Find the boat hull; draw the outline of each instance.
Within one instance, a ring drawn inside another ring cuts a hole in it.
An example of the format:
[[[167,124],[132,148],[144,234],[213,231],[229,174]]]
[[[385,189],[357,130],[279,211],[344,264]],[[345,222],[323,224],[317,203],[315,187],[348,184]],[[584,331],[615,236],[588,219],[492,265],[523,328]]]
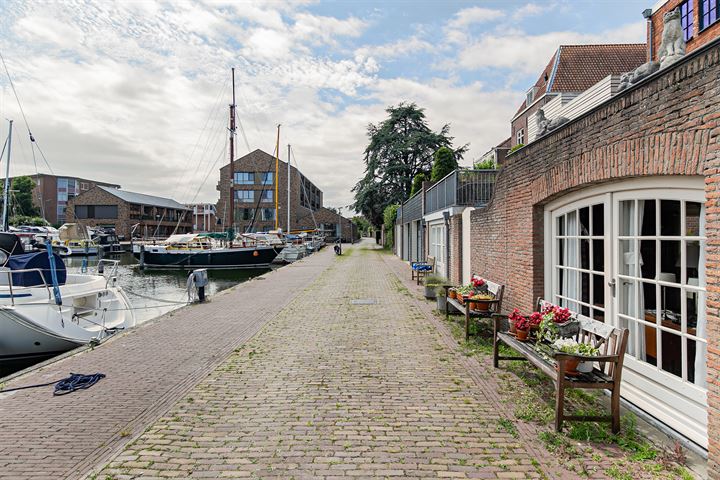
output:
[[[134,249],[133,254],[145,268],[170,269],[191,269],[198,268],[219,269],[268,268],[279,252],[272,247],[224,249],[201,251],[168,250],[151,246],[145,246],[144,252],[141,253],[139,248]]]

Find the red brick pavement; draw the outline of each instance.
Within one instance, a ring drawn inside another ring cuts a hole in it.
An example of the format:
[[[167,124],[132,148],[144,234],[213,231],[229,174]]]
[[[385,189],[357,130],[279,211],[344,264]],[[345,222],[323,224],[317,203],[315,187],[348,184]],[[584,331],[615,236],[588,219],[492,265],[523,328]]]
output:
[[[71,372],[103,372],[108,377],[87,391],[80,391],[66,396],[52,397],[52,386],[0,394],[0,478],[67,479],[82,478],[93,468],[106,462],[164,413],[236,349],[250,338],[319,276],[335,259],[330,248],[300,262],[274,271],[213,297],[208,304],[185,307],[112,339],[100,347],[74,355],[12,380],[5,387],[35,384],[65,377]]]

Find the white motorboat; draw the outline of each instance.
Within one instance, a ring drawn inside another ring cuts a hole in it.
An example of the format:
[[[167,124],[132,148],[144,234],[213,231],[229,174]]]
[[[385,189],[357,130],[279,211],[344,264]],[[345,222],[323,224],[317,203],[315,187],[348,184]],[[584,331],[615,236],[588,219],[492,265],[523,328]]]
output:
[[[116,285],[117,260],[100,260],[105,269],[105,274],[68,274],[63,261],[57,254],[45,252],[23,253],[19,240],[14,234],[0,233],[0,297],[0,361],[16,360],[54,355],[93,341],[101,341],[116,332],[135,326],[135,317],[128,298],[120,287]]]

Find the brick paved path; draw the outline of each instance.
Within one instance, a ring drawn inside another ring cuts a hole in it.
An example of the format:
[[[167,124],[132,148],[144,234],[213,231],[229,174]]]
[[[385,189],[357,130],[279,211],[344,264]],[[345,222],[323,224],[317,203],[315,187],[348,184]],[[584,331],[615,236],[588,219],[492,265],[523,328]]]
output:
[[[41,383],[65,377],[71,372],[87,373],[104,372],[108,377],[89,390],[53,398],[51,387],[0,394],[0,479],[11,478],[54,479],[81,478],[98,465],[104,464],[147,427],[154,422],[201,380],[231,354],[233,350],[253,336],[262,326],[318,277],[335,259],[331,250],[323,252],[215,296],[207,305],[189,307],[171,313],[156,321],[112,339],[99,348],[70,357],[12,381],[5,388]]]
[[[416,299],[405,289],[379,253],[355,248],[351,254],[338,259],[306,290],[269,322],[261,332],[235,352],[113,460],[97,478],[272,478],[285,479],[354,477],[459,478],[539,478],[543,465],[531,460],[540,455],[527,447],[538,441],[503,427],[496,390],[481,387],[465,367],[466,360],[419,308]],[[378,300],[377,304],[351,304],[358,299]],[[278,299],[284,298],[281,289],[276,289]]]

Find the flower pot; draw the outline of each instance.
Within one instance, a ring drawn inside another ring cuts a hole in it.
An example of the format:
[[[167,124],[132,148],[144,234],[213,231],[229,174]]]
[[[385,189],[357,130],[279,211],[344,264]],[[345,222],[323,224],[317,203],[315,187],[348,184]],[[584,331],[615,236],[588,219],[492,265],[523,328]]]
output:
[[[489,302],[485,301],[476,301],[476,309],[478,310],[485,311],[489,310],[490,304]]]
[[[434,299],[436,296],[435,287],[433,286],[425,286],[425,293],[424,291],[425,298],[430,299]]]
[[[471,300],[467,302],[470,310],[477,310],[477,302]]]
[[[513,334],[517,334],[517,331],[515,325],[513,321],[508,320],[509,326],[509,332]]]
[[[578,319],[571,319],[566,322],[561,324],[559,323],[555,323],[558,328],[558,333],[560,337],[566,338],[570,338],[576,336],[580,331],[580,325]]]
[[[593,369],[593,362],[589,361],[582,361],[578,364],[577,369],[577,371],[583,373],[588,373],[592,371]]]
[[[516,336],[519,341],[527,341],[529,333],[529,330],[518,330],[520,329],[516,330]]]
[[[441,295],[437,295],[436,297],[437,307],[438,310],[443,313],[446,313],[447,307],[447,300],[445,296]]]
[[[577,374],[578,372],[577,368],[580,362],[580,359],[568,359],[565,363],[565,372],[570,375]]]
[[[451,289],[450,289],[448,293],[449,298],[454,299],[455,299],[457,295],[455,290]]]

